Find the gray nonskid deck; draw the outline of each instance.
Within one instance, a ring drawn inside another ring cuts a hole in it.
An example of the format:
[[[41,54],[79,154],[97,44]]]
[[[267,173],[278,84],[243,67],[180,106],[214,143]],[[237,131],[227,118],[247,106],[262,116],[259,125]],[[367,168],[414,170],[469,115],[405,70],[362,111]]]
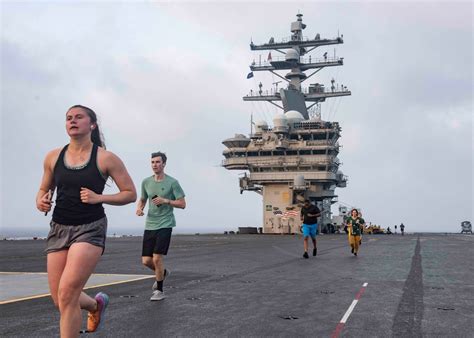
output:
[[[421,336],[470,336],[474,318],[473,250],[474,236],[429,235],[416,236],[365,236],[359,257],[351,256],[345,235],[328,235],[318,237],[318,256],[306,260],[302,258],[302,240],[300,236],[229,235],[207,236],[174,236],[165,265],[173,271],[164,284],[168,298],[160,302],[150,302],[152,280],[144,280],[99,288],[112,296],[104,329],[94,336],[150,337],[155,336],[294,336],[327,337],[331,335],[363,284],[369,283],[341,332],[342,337]],[[48,297],[2,305],[1,336],[57,336],[59,316]],[[108,239],[106,251],[96,270],[97,273],[142,275],[150,273],[140,263],[141,238],[136,238]],[[37,241],[13,242],[5,241],[0,244],[2,254],[0,271],[45,272],[45,259],[40,255],[45,242]],[[88,293],[93,294],[98,290],[91,289]]]

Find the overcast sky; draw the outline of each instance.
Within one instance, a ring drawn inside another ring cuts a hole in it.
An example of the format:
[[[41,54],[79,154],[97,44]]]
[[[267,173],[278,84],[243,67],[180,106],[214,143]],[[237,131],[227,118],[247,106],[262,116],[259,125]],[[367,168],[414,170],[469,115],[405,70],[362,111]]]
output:
[[[138,189],[142,180],[151,174],[149,154],[160,149],[168,154],[167,173],[179,180],[186,194],[188,208],[175,211],[179,232],[221,232],[243,226],[262,226],[262,200],[259,194],[249,192],[239,195],[238,171],[228,171],[221,167],[223,146],[221,141],[238,133],[249,134],[251,114],[270,123],[277,110],[269,104],[244,102],[242,98],[262,80],[265,89],[270,89],[275,79],[258,71],[253,79],[247,80],[248,65],[260,55],[248,49],[251,39],[259,45],[274,37],[276,42],[290,35],[290,25],[300,11],[307,26],[303,35],[312,38],[319,32],[322,39],[344,34],[344,44],[336,46],[336,55],[344,58],[344,66],[324,69],[311,82],[323,82],[328,88],[332,77],[352,91],[352,96],[328,100],[322,104],[323,119],[338,121],[342,126],[341,170],[349,177],[348,188],[336,190],[340,201],[362,209],[366,220],[387,227],[404,222],[407,231],[460,231],[460,221],[473,219],[473,6],[471,2],[447,3],[417,2],[274,2],[248,3],[84,2],[66,1],[16,2],[1,1],[1,233],[32,231],[42,236],[47,232],[49,219],[36,210],[35,198],[40,182],[44,157],[49,150],[65,145],[69,141],[64,127],[66,109],[75,104],[90,106],[98,115],[108,148],[124,161]],[[106,206],[110,233],[141,233],[145,219],[134,216],[135,204],[121,207]],[[316,58],[327,52],[334,55],[334,46],[315,49],[311,54]],[[117,191],[112,185],[107,191]]]

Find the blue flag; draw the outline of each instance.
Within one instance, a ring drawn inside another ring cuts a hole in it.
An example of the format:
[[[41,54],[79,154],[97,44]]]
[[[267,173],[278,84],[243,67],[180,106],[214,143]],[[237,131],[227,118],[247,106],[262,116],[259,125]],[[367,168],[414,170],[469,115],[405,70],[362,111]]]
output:
[[[249,74],[248,72],[247,79],[253,78],[252,77],[254,76],[253,73],[254,72],[250,72]]]

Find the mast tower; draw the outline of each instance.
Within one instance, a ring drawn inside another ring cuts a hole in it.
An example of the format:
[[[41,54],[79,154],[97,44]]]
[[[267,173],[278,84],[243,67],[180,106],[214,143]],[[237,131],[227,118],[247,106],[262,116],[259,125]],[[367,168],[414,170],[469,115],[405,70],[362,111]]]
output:
[[[224,152],[223,167],[230,170],[246,170],[244,176],[239,179],[240,191],[255,191],[263,196],[263,233],[297,233],[300,225],[299,213],[302,202],[307,198],[317,205],[323,211],[319,223],[323,230],[331,221],[331,204],[337,202],[336,187],[346,187],[347,177],[339,170],[340,162],[337,157],[340,147],[338,140],[342,129],[337,122],[323,121],[320,112],[315,114],[311,112],[328,98],[352,95],[347,87],[336,85],[332,79],[330,90],[325,89],[324,84],[312,83],[305,87],[305,83],[324,67],[343,66],[343,58],[329,57],[325,52],[321,58],[312,58],[310,53],[318,47],[343,43],[343,36],[332,39],[321,39],[319,33],[312,39],[305,38],[302,31],[307,27],[302,21],[302,14],[297,14],[297,20],[291,24],[291,37],[276,43],[272,37],[268,43],[257,45],[251,42],[250,49],[254,51],[270,51],[267,61],[252,62],[250,77],[254,72],[269,71],[282,80],[274,83],[276,89],[270,93],[264,93],[260,82],[258,92],[253,91],[243,97],[243,101],[265,101],[281,109],[283,113],[275,115],[272,128],[264,121],[256,121],[249,137],[239,134],[222,142],[227,148]],[[271,51],[284,55],[280,57],[271,57]],[[307,76],[307,71],[313,71]]]

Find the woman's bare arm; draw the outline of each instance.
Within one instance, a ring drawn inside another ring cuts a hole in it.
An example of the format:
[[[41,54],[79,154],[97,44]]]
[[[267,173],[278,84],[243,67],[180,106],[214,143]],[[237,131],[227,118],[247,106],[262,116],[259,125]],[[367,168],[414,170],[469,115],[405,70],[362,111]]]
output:
[[[39,190],[36,196],[36,205],[38,210],[42,212],[50,212],[52,204],[51,201],[51,196],[49,196],[49,190],[54,190],[54,178],[53,174],[54,166],[56,162],[59,155],[60,149],[56,149],[49,152],[46,156],[43,165],[44,171]]]
[[[136,201],[137,196],[134,184],[125,166],[119,157],[111,152],[103,150],[99,150],[99,166],[105,174],[113,179],[119,190],[119,192],[114,194],[97,194],[86,188],[81,188],[81,202],[90,204],[103,203],[113,205],[125,205]]]

